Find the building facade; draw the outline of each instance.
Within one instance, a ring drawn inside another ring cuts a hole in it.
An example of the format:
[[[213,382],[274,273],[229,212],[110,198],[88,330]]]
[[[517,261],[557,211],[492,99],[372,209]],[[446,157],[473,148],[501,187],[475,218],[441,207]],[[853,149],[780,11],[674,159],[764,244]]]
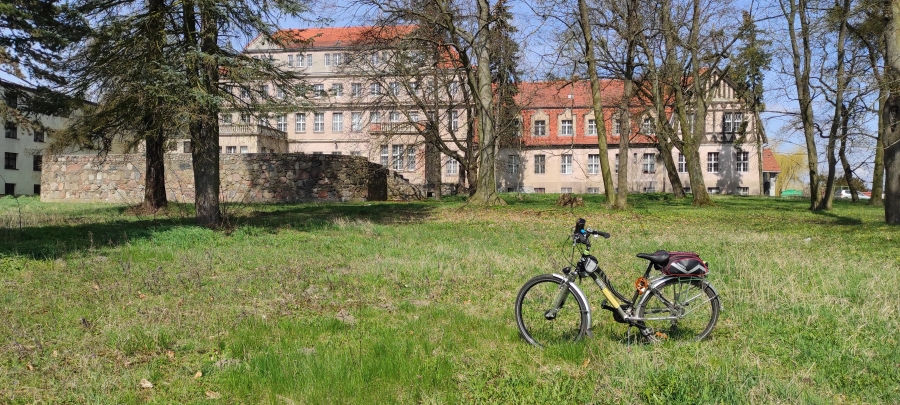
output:
[[[44,151],[49,143],[49,134],[44,129],[34,128],[20,123],[15,119],[10,117],[1,121],[3,135],[0,139],[0,148],[3,154],[3,165],[0,169],[0,182],[4,183],[0,191],[4,195],[27,195],[40,194],[42,168]],[[20,95],[32,91],[26,87],[7,82],[0,82],[0,90],[8,108],[14,108],[18,107]],[[40,116],[39,121],[43,127],[51,129],[60,129],[67,125],[67,119],[63,117],[47,116]]]
[[[458,183],[462,173],[460,151],[470,148],[473,139],[462,134],[471,123],[462,96],[464,79],[450,75],[434,79],[443,69],[431,69],[431,77],[420,70],[401,70],[396,67],[414,65],[420,55],[373,43],[373,27],[281,30],[278,45],[257,37],[247,45],[244,52],[256,58],[266,58],[301,75],[310,89],[309,105],[299,106],[295,112],[255,116],[245,113],[224,113],[221,122],[223,153],[296,152],[315,154],[347,154],[361,156],[392,169],[413,183],[427,187],[431,176],[438,175],[444,184]],[[597,145],[597,125],[591,105],[590,86],[587,81],[566,82],[522,83],[516,100],[520,107],[518,139],[503,144],[497,156],[498,190],[544,193],[602,193],[603,187]],[[749,194],[770,193],[778,170],[770,153],[764,153],[763,142],[749,142],[741,134],[754,132],[756,120],[746,112],[728,80],[723,80],[713,93],[705,124],[706,136],[700,148],[705,187],[710,193]],[[672,191],[653,134],[655,116],[636,100],[630,108],[632,128],[620,128],[617,108],[622,92],[622,81],[606,80],[603,85],[604,121],[609,149],[607,158],[615,171],[620,158],[628,159],[629,192],[664,192]],[[260,134],[266,129],[274,142],[262,147],[260,137],[254,139],[232,136],[235,127],[257,126],[249,133]],[[683,154],[672,149],[684,189],[689,192],[691,187]],[[424,128],[435,127],[442,147],[431,148]],[[619,136],[630,136],[628,156],[619,156]],[[260,90],[276,96],[281,89],[265,87]],[[437,153],[436,164],[427,164],[429,153]],[[764,170],[762,180],[759,175],[760,164]]]

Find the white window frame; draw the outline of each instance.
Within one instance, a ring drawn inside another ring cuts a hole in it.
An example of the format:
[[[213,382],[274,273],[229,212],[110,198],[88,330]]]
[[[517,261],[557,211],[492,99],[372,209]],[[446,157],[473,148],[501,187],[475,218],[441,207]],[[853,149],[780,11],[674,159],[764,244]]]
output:
[[[446,169],[445,174],[451,176],[455,176],[459,174],[459,162],[455,159],[451,157],[448,157],[446,163]]]
[[[535,164],[534,171],[535,174],[546,174],[546,155],[539,154],[534,156],[534,160]]]
[[[596,136],[598,135],[597,131],[596,120],[594,119],[589,119],[587,123],[587,136]]]
[[[354,97],[358,97],[362,95],[362,83],[351,83],[351,96]]]
[[[287,118],[286,114],[280,114],[276,115],[276,128],[281,131],[286,132],[287,132]]]
[[[295,113],[295,133],[306,133],[306,113]]]
[[[542,136],[547,136],[546,125],[546,120],[534,120],[533,136],[544,137]]]
[[[508,155],[507,162],[507,174],[519,174],[519,155]]]
[[[332,83],[331,88],[331,92],[333,97],[343,97],[343,84],[341,83]]]
[[[677,167],[678,173],[687,173],[687,171],[686,158],[684,154],[680,153],[679,152],[678,161],[678,169]]]
[[[381,145],[380,150],[380,164],[385,167],[389,167],[390,161],[389,149],[389,145]]]
[[[450,130],[455,131],[459,129],[459,115],[458,110],[451,110],[450,113]]]
[[[707,173],[719,173],[719,152],[707,152]]]
[[[560,174],[573,174],[573,156],[570,154],[561,154],[561,163],[560,170],[561,168]]]
[[[650,174],[655,173],[656,153],[644,153],[642,161],[642,173],[646,174]]]
[[[325,129],[324,125],[325,125],[324,113],[314,113],[314,127],[313,132],[316,133],[323,133]]]
[[[416,147],[413,145],[408,145],[406,148],[406,171],[415,171],[416,167]]]
[[[600,173],[600,154],[588,154],[588,175],[596,175]]]
[[[574,134],[573,130],[574,120],[570,119],[563,119],[560,123],[560,136],[573,136]]]
[[[338,112],[334,112],[332,115],[332,132],[339,133],[343,132],[343,124],[344,122],[343,113]]]
[[[354,131],[361,131],[362,129],[362,113],[360,112],[351,112],[351,130]]]
[[[744,151],[738,148],[735,152],[735,163],[737,172],[749,172],[749,152]]]
[[[404,169],[404,157],[405,145],[392,145],[391,152],[392,162],[391,160],[392,166],[391,164],[392,169],[396,171],[400,171]]]

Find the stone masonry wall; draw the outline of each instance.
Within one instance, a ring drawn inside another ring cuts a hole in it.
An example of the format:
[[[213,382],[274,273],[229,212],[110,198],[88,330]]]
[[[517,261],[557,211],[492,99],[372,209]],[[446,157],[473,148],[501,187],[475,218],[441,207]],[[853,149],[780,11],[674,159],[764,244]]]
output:
[[[405,179],[364,158],[342,155],[314,155],[290,153],[286,154],[225,154],[220,156],[221,194],[222,200],[228,202],[306,202],[373,201],[391,199],[404,199],[420,194]],[[143,201],[145,162],[142,154],[109,155],[102,159],[95,156],[48,156],[44,158],[41,186],[41,201],[103,202],[137,204]],[[190,203],[194,201],[194,184],[191,158],[189,154],[167,154],[166,159],[166,190],[169,201]]]

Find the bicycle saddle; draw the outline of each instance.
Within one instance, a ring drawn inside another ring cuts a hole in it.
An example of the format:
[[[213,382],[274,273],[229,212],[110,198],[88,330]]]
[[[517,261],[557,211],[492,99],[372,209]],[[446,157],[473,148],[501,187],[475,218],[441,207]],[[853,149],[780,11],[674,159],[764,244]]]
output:
[[[661,266],[663,266],[667,264],[670,257],[669,253],[663,250],[659,250],[653,253],[641,253],[637,254],[637,258],[642,258],[648,260],[652,263]]]

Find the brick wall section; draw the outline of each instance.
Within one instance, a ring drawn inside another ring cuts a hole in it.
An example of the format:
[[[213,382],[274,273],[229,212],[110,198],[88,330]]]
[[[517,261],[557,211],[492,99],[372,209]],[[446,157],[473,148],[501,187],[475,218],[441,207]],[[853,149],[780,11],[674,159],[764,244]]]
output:
[[[311,202],[372,201],[415,198],[421,194],[403,178],[364,158],[341,155],[278,154],[226,154],[220,156],[221,194],[224,202]],[[80,156],[70,155],[45,157],[41,182],[41,201],[102,202],[136,204],[143,202],[145,161],[142,154],[123,155],[109,155],[102,159],[92,156]],[[194,202],[194,182],[190,154],[168,154],[166,158],[166,190],[169,201]]]

